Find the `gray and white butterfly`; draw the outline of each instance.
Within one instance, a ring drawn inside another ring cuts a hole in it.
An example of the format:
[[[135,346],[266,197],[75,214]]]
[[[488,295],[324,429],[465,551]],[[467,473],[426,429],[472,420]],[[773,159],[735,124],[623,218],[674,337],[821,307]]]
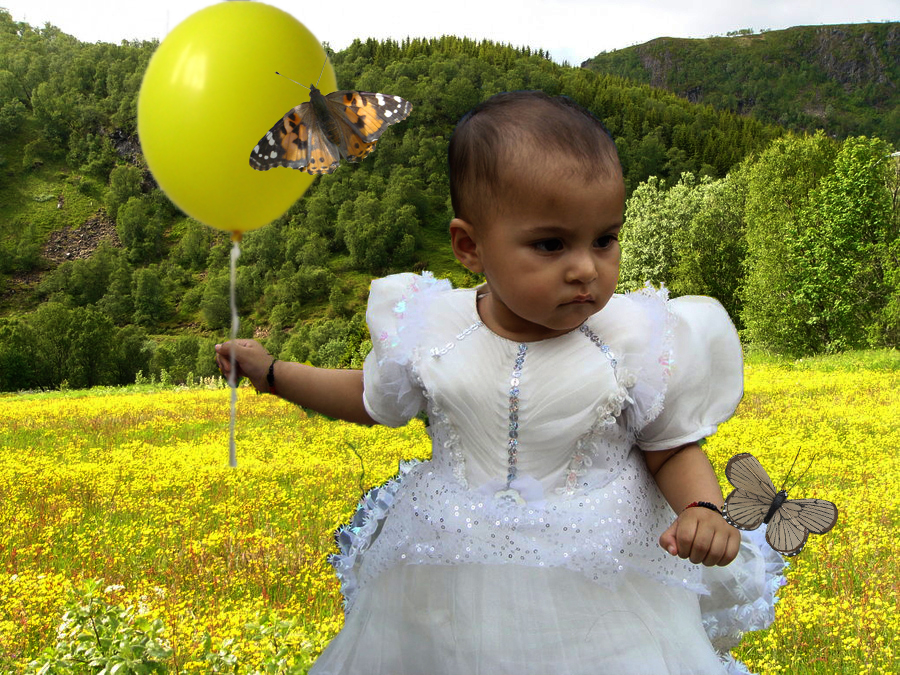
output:
[[[831,530],[837,521],[838,510],[832,502],[820,499],[808,499],[788,500],[786,490],[776,491],[770,478],[758,460],[749,453],[740,453],[730,458],[725,469],[726,477],[735,488],[725,500],[723,514],[728,522],[738,529],[753,530],[766,523],[766,540],[772,548],[787,556],[795,556],[801,552],[810,533],[823,534]]]

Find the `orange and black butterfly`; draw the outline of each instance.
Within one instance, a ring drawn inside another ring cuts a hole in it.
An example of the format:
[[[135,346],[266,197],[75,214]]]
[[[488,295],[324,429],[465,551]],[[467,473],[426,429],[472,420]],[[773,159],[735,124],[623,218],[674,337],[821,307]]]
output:
[[[313,175],[333,172],[338,166],[341,158],[357,163],[371,152],[380,136],[387,127],[403,120],[411,113],[412,105],[401,97],[378,93],[343,90],[323,95],[315,86],[310,85],[310,101],[300,104],[287,112],[251,151],[249,161],[251,168],[262,171],[277,167],[284,167],[304,170]]]
[[[806,499],[788,500],[785,488],[777,492],[766,471],[755,457],[747,452],[734,455],[728,462],[725,471],[726,477],[735,488],[725,500],[723,514],[729,523],[741,530],[753,530],[766,523],[766,540],[772,548],[787,556],[794,556],[801,552],[810,533],[823,534],[832,529],[838,519],[838,510],[832,502],[820,499]]]

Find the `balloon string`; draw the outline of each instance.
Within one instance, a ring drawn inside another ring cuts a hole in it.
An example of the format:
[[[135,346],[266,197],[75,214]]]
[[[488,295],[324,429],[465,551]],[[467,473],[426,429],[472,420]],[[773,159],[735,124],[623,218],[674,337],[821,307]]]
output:
[[[229,384],[231,388],[230,418],[229,453],[229,465],[233,468],[237,467],[235,437],[237,392],[236,361],[235,354],[236,350],[233,345],[230,354],[230,371]],[[240,255],[240,233],[236,232],[233,238],[233,244],[230,261],[230,303],[232,323],[231,332],[232,341],[236,340],[240,323],[237,310],[236,293],[236,273],[237,261]]]

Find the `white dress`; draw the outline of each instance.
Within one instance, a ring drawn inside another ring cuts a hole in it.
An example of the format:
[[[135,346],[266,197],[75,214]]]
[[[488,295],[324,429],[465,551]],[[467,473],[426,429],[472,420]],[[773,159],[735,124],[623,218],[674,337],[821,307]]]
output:
[[[730,566],[709,568],[667,554],[657,538],[676,518],[646,468],[642,452],[672,448],[710,436],[734,411],[744,391],[739,339],[724,309],[711,298],[687,297],[671,300],[655,289],[613,297],[606,307],[568,335],[522,344],[495,335],[478,317],[475,289],[454,289],[428,275],[401,274],[372,282],[367,317],[374,349],[364,364],[365,406],[375,421],[397,427],[425,410],[433,443],[432,460],[402,466],[400,476],[366,495],[351,523],[337,533],[340,553],[332,557],[345,597],[345,626],[314,664],[310,675],[534,675],[712,673],[748,672],[727,653],[744,631],[763,629],[774,620],[774,590],[784,582],[782,559],[763,542],[762,531],[744,534],[739,556]]]

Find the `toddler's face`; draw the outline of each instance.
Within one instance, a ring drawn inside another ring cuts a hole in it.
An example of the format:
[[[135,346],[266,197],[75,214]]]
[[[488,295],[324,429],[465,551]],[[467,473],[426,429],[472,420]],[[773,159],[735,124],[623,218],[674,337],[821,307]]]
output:
[[[496,215],[472,227],[478,271],[484,272],[490,293],[480,302],[479,313],[489,328],[509,339],[531,341],[557,336],[575,329],[590,316],[603,308],[614,293],[618,278],[620,258],[618,235],[623,222],[624,202],[624,185],[621,178],[605,178],[588,183],[575,179],[554,179],[548,176],[526,190],[515,190]]]

